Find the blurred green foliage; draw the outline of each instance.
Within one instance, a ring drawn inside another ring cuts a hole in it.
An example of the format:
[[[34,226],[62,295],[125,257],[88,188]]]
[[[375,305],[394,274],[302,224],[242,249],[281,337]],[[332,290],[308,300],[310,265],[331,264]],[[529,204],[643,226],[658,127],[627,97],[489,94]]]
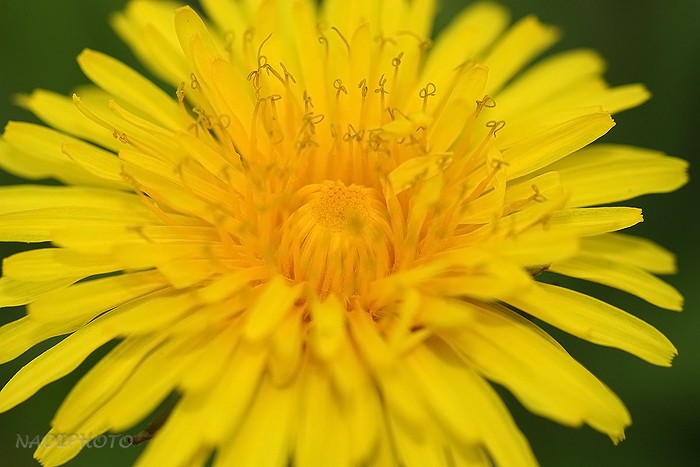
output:
[[[668,279],[686,295],[686,311],[680,315],[657,309],[639,300],[601,287],[585,286],[594,294],[632,312],[663,330],[681,351],[672,369],[656,368],[615,350],[595,347],[552,330],[570,352],[623,397],[635,421],[627,433],[628,440],[616,447],[605,437],[587,428],[569,429],[539,418],[523,410],[505,391],[501,391],[543,466],[700,466],[700,348],[699,269],[697,183],[693,183],[678,192],[669,195],[645,197],[631,203],[644,209],[647,221],[634,229],[635,233],[652,238],[679,254],[680,274]],[[688,159],[692,164],[691,177],[697,180],[698,141],[697,137],[700,71],[700,35],[696,24],[700,14],[700,3],[693,0],[576,0],[561,2],[550,0],[502,0],[516,19],[532,12],[563,29],[565,35],[555,50],[588,47],[599,50],[610,64],[606,76],[612,84],[643,82],[650,88],[655,98],[643,106],[615,117],[618,124],[604,140],[654,148]],[[104,51],[140,68],[127,49],[113,34],[107,25],[108,15],[124,6],[125,0],[1,0],[0,5],[0,126],[11,120],[33,120],[32,115],[11,105],[10,96],[40,87],[66,93],[86,82],[73,59],[85,46]],[[32,449],[15,447],[18,433],[32,436],[46,432],[55,409],[81,374],[103,355],[104,349],[92,357],[74,373],[42,390],[29,401],[0,417],[0,465],[10,467],[33,466]],[[129,466],[137,456],[140,448],[88,449],[72,462],[72,466]],[[17,360],[0,367],[0,384],[49,344],[43,344]],[[436,26],[441,27],[465,4],[466,0],[444,0]],[[22,309],[0,309],[0,324],[22,316]],[[25,247],[19,244],[5,244],[0,252],[4,257]],[[20,183],[18,179],[2,173],[1,184]]]

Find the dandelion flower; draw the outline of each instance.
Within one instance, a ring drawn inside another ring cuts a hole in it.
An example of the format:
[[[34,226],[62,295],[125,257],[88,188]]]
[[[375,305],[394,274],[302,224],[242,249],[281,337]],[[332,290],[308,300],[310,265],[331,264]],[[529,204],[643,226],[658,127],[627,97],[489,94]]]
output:
[[[71,371],[103,344],[118,342],[74,387],[54,416],[50,433],[127,433],[174,393],[180,397],[139,459],[139,465],[203,465],[213,456],[215,466],[351,466],[534,465],[535,457],[491,383],[503,385],[530,411],[569,426],[588,425],[618,442],[631,418],[616,395],[565,352],[531,317],[596,344],[618,348],[656,365],[668,366],[677,350],[658,330],[622,310],[572,289],[541,282],[543,270],[616,287],[669,310],[682,308],[680,293],[653,275],[674,272],[673,256],[649,241],[617,232],[643,220],[639,208],[603,206],[647,193],[670,192],[686,182],[686,163],[654,151],[615,145],[589,145],[614,127],[611,114],[641,104],[649,95],[642,85],[610,87],[601,79],[603,61],[589,49],[560,53],[531,66],[532,60],[557,40],[558,30],[529,16],[509,26],[508,13],[493,3],[474,3],[431,42],[435,1],[311,1],[201,0],[207,20],[190,8],[153,0],[133,0],[112,25],[164,88],[114,58],[88,49],[77,60],[94,86],[81,88],[70,98],[39,89],[19,101],[48,125],[9,122],[0,143],[0,166],[27,179],[57,179],[65,186],[20,185],[1,188],[0,240],[52,244],[5,258],[0,286],[1,306],[27,305],[27,316],[0,328],[1,361],[11,360],[49,337],[67,336],[21,369],[0,392],[0,411],[7,411]],[[61,465],[79,453],[81,442],[41,446],[34,455],[44,465]]]

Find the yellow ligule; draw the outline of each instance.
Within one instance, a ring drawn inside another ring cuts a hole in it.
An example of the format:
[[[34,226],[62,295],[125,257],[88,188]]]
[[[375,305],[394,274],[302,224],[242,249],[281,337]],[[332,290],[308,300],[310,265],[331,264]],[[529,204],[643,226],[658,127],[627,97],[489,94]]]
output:
[[[639,268],[624,264],[589,253],[582,253],[574,257],[563,261],[555,262],[550,269],[554,272],[600,283],[634,294],[660,307],[680,312],[683,306],[683,297],[675,288],[651,274]]]
[[[657,330],[645,322],[613,306],[583,294],[560,287],[544,284],[539,284],[525,293],[512,296],[507,299],[508,303],[567,332],[597,344],[618,348],[656,365],[669,366],[677,351],[667,338]],[[567,310],[560,314],[559,310]]]

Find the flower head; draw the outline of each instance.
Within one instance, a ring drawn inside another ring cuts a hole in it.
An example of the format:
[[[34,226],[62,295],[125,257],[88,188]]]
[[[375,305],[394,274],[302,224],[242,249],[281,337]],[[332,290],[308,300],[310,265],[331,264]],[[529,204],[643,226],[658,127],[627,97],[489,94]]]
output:
[[[56,178],[66,186],[21,185],[1,188],[0,240],[54,244],[6,258],[0,283],[0,306],[28,305],[27,316],[0,328],[0,360],[9,361],[50,336],[68,336],[20,370],[0,393],[0,411],[8,410],[74,369],[96,349],[115,339],[119,343],[80,380],[55,414],[50,434],[125,432],[147,417],[172,393],[179,397],[139,461],[141,465],[203,465],[212,454],[220,466],[492,465],[533,465],[536,459],[489,381],[505,386],[532,412],[571,426],[586,424],[618,441],[631,420],[622,402],[531,320],[531,316],[591,342],[621,349],[657,365],[668,365],[677,351],[661,333],[625,311],[573,290],[539,281],[543,270],[611,285],[667,309],[680,310],[682,296],[652,274],[674,272],[674,257],[649,241],[615,232],[642,221],[638,208],[600,206],[648,193],[672,191],[686,182],[686,162],[648,150],[612,145],[589,145],[613,127],[611,114],[638,105],[649,97],[641,84],[610,88],[601,78],[602,61],[588,49],[562,53],[524,68],[558,39],[557,30],[529,16],[509,27],[506,11],[491,3],[477,3],[466,10],[431,43],[434,1],[325,2],[319,10],[311,0],[265,1],[201,0],[210,24],[190,8],[153,0],[133,0],[112,25],[154,75],[167,84],[166,91],[114,58],[86,49],[77,61],[94,86],[81,89],[71,98],[40,90],[20,100],[50,127],[11,122],[0,144],[0,166],[30,179]],[[43,446],[35,454],[44,465],[60,465],[79,453],[81,444]]]

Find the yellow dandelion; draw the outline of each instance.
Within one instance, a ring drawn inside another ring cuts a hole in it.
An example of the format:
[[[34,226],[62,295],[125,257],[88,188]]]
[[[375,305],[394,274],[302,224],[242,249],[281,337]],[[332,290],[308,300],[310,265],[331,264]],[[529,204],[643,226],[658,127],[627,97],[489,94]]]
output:
[[[0,392],[0,411],[7,411],[74,369],[98,348],[115,339],[119,343],[78,382],[56,413],[48,435],[127,433],[174,393],[179,397],[159,431],[154,429],[138,465],[202,466],[213,456],[215,466],[365,466],[535,465],[535,457],[490,382],[504,386],[530,411],[569,426],[588,425],[619,442],[631,418],[620,400],[529,318],[535,318],[591,342],[623,350],[656,365],[668,366],[677,350],[660,332],[632,315],[583,293],[539,281],[543,270],[613,286],[671,311],[683,306],[679,293],[654,275],[674,272],[674,256],[649,241],[617,232],[643,220],[639,208],[602,206],[642,194],[672,191],[686,182],[686,162],[654,151],[615,145],[590,145],[615,125],[610,115],[644,102],[649,94],[641,84],[609,88],[601,77],[603,61],[591,50],[566,51],[528,67],[529,63],[558,39],[558,30],[528,16],[509,27],[505,9],[491,3],[477,3],[465,10],[432,42],[430,38],[436,3],[431,0],[327,1],[319,8],[310,0],[202,0],[206,21],[192,9],[154,0],[132,0],[112,25],[166,90],[112,57],[87,49],[77,60],[94,86],[82,88],[71,98],[40,89],[20,101],[49,126],[10,122],[0,142],[0,166],[29,179],[55,178],[66,186],[18,185],[0,189],[0,240],[53,243],[51,247],[18,253],[4,260],[0,305],[27,305],[27,315],[0,328],[0,360],[8,362],[49,337],[67,336],[20,370]],[[43,443],[34,455],[44,465],[63,465],[85,446],[76,439],[65,444]]]

